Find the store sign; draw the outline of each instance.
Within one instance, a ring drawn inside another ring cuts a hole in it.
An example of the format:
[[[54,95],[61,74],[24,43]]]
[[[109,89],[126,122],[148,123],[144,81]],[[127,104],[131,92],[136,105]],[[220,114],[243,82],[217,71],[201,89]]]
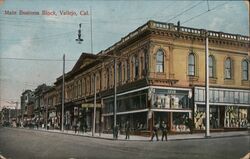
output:
[[[167,94],[176,94],[176,90],[167,90]]]
[[[81,105],[83,109],[84,108],[94,108],[94,104],[92,103],[86,103]],[[101,108],[101,104],[99,103],[97,104],[96,105],[97,108]]]

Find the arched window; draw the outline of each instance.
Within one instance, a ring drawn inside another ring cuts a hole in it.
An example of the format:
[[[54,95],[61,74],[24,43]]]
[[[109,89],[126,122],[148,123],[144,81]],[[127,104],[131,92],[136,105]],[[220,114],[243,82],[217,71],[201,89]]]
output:
[[[106,72],[106,88],[109,88],[110,79],[109,70],[107,67]]]
[[[148,66],[148,53],[146,48],[144,51],[144,75],[146,75]]]
[[[135,56],[133,57],[134,69],[134,78],[138,78],[139,74],[139,60],[137,56]]]
[[[85,82],[85,78],[83,78],[82,81],[82,93],[85,97],[86,91],[86,90],[85,87],[86,89]]]
[[[94,93],[95,81],[95,75],[93,75],[95,74],[91,75],[91,92],[89,93]]]
[[[122,71],[123,69],[122,73],[123,71],[123,78],[122,76],[123,81],[126,81],[126,73],[127,65],[127,61],[124,61]]]
[[[119,68],[117,68],[118,72],[118,77],[117,75],[118,79],[117,80],[119,84],[122,80],[122,64],[120,62],[117,67]]]
[[[195,74],[195,55],[192,53],[190,53],[188,57],[188,75],[194,76]]]
[[[215,75],[215,63],[214,58],[211,54],[209,57],[209,77],[214,77]]]
[[[224,65],[225,69],[225,79],[231,79],[232,77],[232,62],[230,58],[227,58],[225,62],[225,67]]]
[[[164,54],[162,50],[158,50],[157,54],[156,55],[156,72],[163,72],[164,70]]]
[[[80,79],[78,82],[78,96],[79,98],[82,94],[81,84],[82,85],[81,80]]]
[[[242,80],[248,80],[248,70],[249,72],[248,67],[248,63],[245,59],[243,62],[242,60]]]
[[[126,65],[127,63],[127,79],[129,82],[130,78],[130,60],[127,60]]]

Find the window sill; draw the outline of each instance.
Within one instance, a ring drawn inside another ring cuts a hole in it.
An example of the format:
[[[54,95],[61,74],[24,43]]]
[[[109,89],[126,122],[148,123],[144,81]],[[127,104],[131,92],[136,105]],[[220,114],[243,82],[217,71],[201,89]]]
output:
[[[218,83],[217,82],[217,78],[213,77],[209,77],[209,83],[214,84]]]
[[[249,86],[250,85],[250,81],[248,80],[242,80],[241,83],[242,86]]]
[[[199,77],[194,75],[187,75],[187,76],[190,82],[191,81],[198,81]]]
[[[234,80],[232,79],[224,79],[224,84],[229,85],[230,85],[234,84]]]
[[[158,76],[158,74],[161,75],[165,75],[165,73],[163,72],[155,72]]]

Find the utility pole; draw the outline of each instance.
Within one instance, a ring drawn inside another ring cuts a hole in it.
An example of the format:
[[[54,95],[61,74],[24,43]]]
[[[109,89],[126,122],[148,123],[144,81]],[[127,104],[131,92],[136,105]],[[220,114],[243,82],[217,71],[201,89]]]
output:
[[[16,125],[18,122],[18,102],[14,102],[16,103]]]
[[[65,90],[64,91],[65,87],[64,89],[65,85],[65,54],[63,54],[63,69],[62,84],[62,103],[61,118],[61,131],[64,131],[64,100],[65,102],[64,98],[65,92],[64,94]]]
[[[46,111],[46,119],[45,123],[46,125],[45,126],[47,131],[48,127],[48,105],[49,103],[48,96],[47,94],[47,98]]]
[[[116,80],[116,58],[114,58],[114,113],[113,111],[114,119],[113,134],[114,139],[116,135],[115,136],[116,131],[115,133],[116,127],[116,116],[117,106],[116,91],[117,91],[116,84],[117,83]]]
[[[95,124],[96,126],[96,74],[94,74],[94,108],[93,119],[93,123],[92,136],[94,136],[96,127]]]
[[[91,36],[91,54],[93,54],[93,41],[92,28],[93,28],[92,21],[92,7],[90,7],[90,22]]]
[[[205,88],[206,96],[205,100],[206,102],[206,130],[205,137],[210,137],[210,116],[209,99],[209,55],[208,42],[208,38],[209,34],[207,30],[205,33],[206,42],[205,40],[205,66],[206,64],[205,71],[206,74],[205,75],[206,90]]]

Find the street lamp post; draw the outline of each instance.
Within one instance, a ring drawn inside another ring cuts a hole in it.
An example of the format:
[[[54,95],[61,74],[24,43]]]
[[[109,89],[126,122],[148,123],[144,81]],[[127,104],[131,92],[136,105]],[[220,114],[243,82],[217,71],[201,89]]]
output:
[[[94,110],[93,119],[93,123],[92,136],[94,136],[96,125],[95,127],[96,119],[96,74],[94,74]]]
[[[63,69],[62,84],[62,108],[61,113],[62,111],[61,115],[62,119],[61,117],[61,130],[64,131],[64,101],[65,101],[64,97],[65,93],[64,94],[65,90],[64,91],[65,87],[64,89],[65,85],[65,54],[63,54]]]

